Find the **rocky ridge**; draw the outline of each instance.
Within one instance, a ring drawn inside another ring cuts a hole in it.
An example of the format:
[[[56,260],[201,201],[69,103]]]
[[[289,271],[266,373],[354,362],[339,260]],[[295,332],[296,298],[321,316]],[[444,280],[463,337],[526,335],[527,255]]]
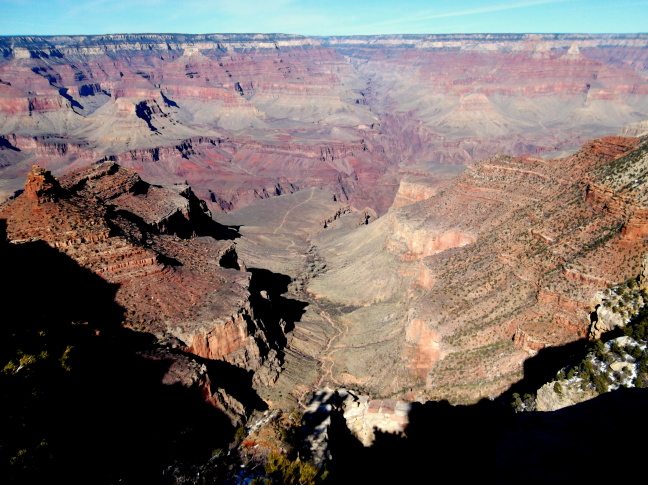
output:
[[[213,222],[204,202],[198,199],[187,185],[165,188],[146,183],[133,171],[110,162],[73,172],[59,181],[41,167],[34,167],[28,177],[24,194],[0,206],[0,217],[6,220],[8,241],[13,245],[33,241],[43,241],[110,283],[118,284],[115,300],[124,310],[124,325],[153,334],[160,340],[202,359],[221,360],[250,371],[256,371],[256,380],[270,385],[276,378],[279,364],[277,341],[282,330],[267,327],[255,314],[250,295],[250,275],[238,258],[232,240],[217,240],[218,233],[224,229]]]

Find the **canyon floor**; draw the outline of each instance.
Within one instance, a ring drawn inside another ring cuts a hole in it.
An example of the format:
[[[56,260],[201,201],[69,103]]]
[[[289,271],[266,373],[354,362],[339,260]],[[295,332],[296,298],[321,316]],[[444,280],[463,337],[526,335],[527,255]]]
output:
[[[611,208],[605,186],[616,176],[628,181],[645,169],[645,140],[613,137],[591,142],[573,157],[551,160],[497,157],[451,173],[430,172],[427,184],[415,186],[405,179],[393,208],[377,220],[338,201],[334,194],[317,188],[259,202],[216,218],[220,224],[237,228],[241,236],[236,242],[237,252],[249,267],[287,276],[283,297],[303,304],[303,311],[290,330],[283,371],[274,387],[265,391],[269,400],[285,406],[295,399],[303,405],[303,393],[324,386],[354,388],[379,398],[399,397],[409,400],[449,399],[454,402],[473,402],[484,397],[495,397],[524,377],[524,362],[539,350],[580,340],[589,334],[596,292],[640,274],[646,249],[642,202],[635,206],[634,197],[619,200],[619,209]],[[615,176],[605,175],[612,165],[637,158]]]

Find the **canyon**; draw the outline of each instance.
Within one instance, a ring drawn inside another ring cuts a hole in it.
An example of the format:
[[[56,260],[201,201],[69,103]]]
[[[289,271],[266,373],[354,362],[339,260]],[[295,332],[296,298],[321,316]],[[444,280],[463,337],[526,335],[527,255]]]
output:
[[[136,172],[109,161],[76,170],[58,179],[38,165],[27,176],[24,192],[0,206],[4,244],[0,248],[8,265],[19,277],[4,282],[5,307],[22,309],[26,321],[49,334],[68,327],[101,348],[100,356],[119,356],[134,346],[137,359],[164,365],[150,377],[166,388],[193,390],[232,426],[241,425],[265,407],[277,411],[304,406],[306,414],[343,405],[345,425],[334,411],[317,429],[326,442],[314,442],[313,456],[332,466],[341,483],[355,483],[361,477],[346,472],[363,462],[362,473],[377,474],[371,465],[389,435],[410,437],[413,447],[440,431],[435,416],[449,416],[444,444],[451,443],[451,421],[476,438],[473,444],[492,442],[509,457],[481,463],[487,470],[520,466],[527,459],[507,447],[508,439],[524,440],[516,425],[540,434],[534,420],[504,418],[497,402],[517,383],[529,378],[527,364],[551,349],[569,348],[600,328],[592,313],[600,313],[601,293],[621,281],[645,282],[647,248],[645,184],[648,171],[648,139],[611,137],[591,141],[573,156],[561,159],[495,156],[436,182],[431,197],[394,208],[375,221],[323,189],[313,188],[270,199],[212,218],[205,204],[184,184],[165,187],[148,184]],[[84,361],[80,341],[62,352],[78,365]],[[262,430],[251,428],[246,447],[267,443]],[[355,433],[371,451],[356,450],[340,432]],[[5,378],[33,365],[21,358],[21,368],[12,360],[4,367]],[[127,343],[125,330],[154,340]],[[634,393],[628,407],[642,406],[643,394]],[[597,406],[624,407],[623,401],[597,401]],[[494,415],[503,427],[476,425],[490,422]],[[406,472],[414,477],[423,472],[418,465]],[[35,296],[47,305],[29,305]],[[127,365],[143,366],[129,355]],[[339,446],[352,446],[351,456]],[[150,456],[154,466],[161,455]],[[140,462],[133,469],[145,473]],[[115,372],[114,362],[105,371]]]
[[[401,397],[409,401],[448,400],[455,403],[471,403],[483,398],[495,398],[524,376],[525,362],[543,349],[562,346],[589,336],[597,292],[641,274],[647,245],[642,189],[647,160],[645,139],[610,137],[587,143],[577,154],[561,159],[497,156],[477,163],[436,185],[435,194],[418,202],[390,209],[385,215],[366,225],[364,212],[346,212],[331,223],[311,216],[327,200],[317,189],[259,202],[249,207],[215,217],[220,223],[239,226],[238,254],[252,266],[290,275],[292,297],[310,303],[291,335],[284,370],[269,396],[290,392],[298,400],[305,389],[324,385],[354,389],[377,398]],[[304,215],[288,225],[285,220],[297,211]],[[337,204],[329,193],[328,205]],[[312,385],[304,387],[305,377]]]
[[[5,198],[22,188],[22,181],[34,163],[60,174],[105,159],[137,170],[151,184],[188,182],[213,212],[228,212],[257,200],[312,187],[327,188],[362,211],[366,206],[381,215],[390,207],[404,168],[431,161],[461,166],[501,153],[550,157],[575,152],[586,140],[617,133],[627,125],[639,135],[648,113],[648,85],[646,81],[646,35],[430,35],[334,37],[305,37],[286,35],[190,35],[150,34],[64,37],[0,37],[0,196]]]
[[[434,432],[434,415],[460,418],[496,405],[520,385],[539,387],[551,378],[528,384],[534,361],[626,323],[601,306],[611,288],[628,281],[645,282],[648,248],[648,128],[648,35],[427,35],[328,37],[227,34],[126,34],[98,36],[0,37],[0,255],[15,273],[28,268],[13,287],[8,275],[4,282],[5,307],[25,312],[31,338],[42,337],[57,328],[108,355],[112,346],[142,369],[165,391],[180,389],[208,406],[228,433],[247,424],[248,454],[268,438],[264,427],[292,408],[310,414],[320,439],[312,456],[352,466],[339,441],[340,428],[355,434],[364,446],[389,441],[388,434],[413,437],[408,451]],[[24,350],[1,346],[5,374],[12,378],[25,368]],[[83,345],[55,343],[61,362],[84,363]],[[474,428],[500,436],[499,449],[510,435],[521,440],[511,420],[500,430],[472,422]],[[375,452],[353,450],[353,456],[370,464]],[[41,308],[30,301],[41,295],[49,304]],[[10,324],[4,337],[23,335]],[[449,425],[445,438],[458,447]],[[505,470],[511,463],[502,458],[495,466]],[[74,292],[84,300],[75,311]],[[44,350],[33,359],[51,359]],[[331,416],[316,418],[324,408]]]

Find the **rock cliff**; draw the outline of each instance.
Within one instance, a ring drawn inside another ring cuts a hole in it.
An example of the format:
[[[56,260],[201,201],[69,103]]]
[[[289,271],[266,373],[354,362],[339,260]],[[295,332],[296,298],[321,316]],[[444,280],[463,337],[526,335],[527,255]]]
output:
[[[431,35],[334,37],[313,38],[285,35],[217,35],[144,34],[91,36],[7,37],[0,40],[0,195],[7,198],[19,189],[32,164],[39,164],[59,175],[100,160],[109,160],[137,170],[148,182],[165,185],[187,181],[213,211],[230,211],[260,199],[312,187],[327,188],[360,211],[367,207],[382,215],[391,205],[404,167],[432,161],[462,166],[501,153],[547,156],[574,151],[586,140],[619,131],[628,124],[635,134],[647,117],[648,86],[645,69],[646,35]],[[412,191],[403,185],[401,197]]]
[[[646,140],[612,137],[587,143],[579,153],[565,159],[547,160],[498,156],[471,166],[428,199],[392,210],[378,221],[334,241],[321,241],[317,250],[327,268],[309,283],[309,291],[317,298],[347,306],[339,322],[346,328],[336,343],[331,378],[345,383],[356,382],[380,395],[400,394],[418,398],[469,400],[496,395],[522,377],[522,364],[529,356],[546,347],[561,345],[588,336],[597,292],[640,273],[648,242],[643,229]]]
[[[133,171],[111,162],[77,170],[58,180],[43,168],[35,166],[28,176],[24,194],[0,206],[0,218],[6,220],[8,241],[14,244],[30,241],[43,241],[109,282],[119,284],[114,300],[125,309],[124,322],[129,327],[152,333],[161,340],[203,359],[224,361],[247,370],[259,371],[259,378],[269,384],[276,378],[278,363],[276,335],[269,337],[267,332],[281,332],[264,324],[255,314],[250,295],[250,275],[238,258],[232,241],[216,239],[223,228],[212,220],[204,202],[198,199],[186,184],[167,188],[147,184]]]

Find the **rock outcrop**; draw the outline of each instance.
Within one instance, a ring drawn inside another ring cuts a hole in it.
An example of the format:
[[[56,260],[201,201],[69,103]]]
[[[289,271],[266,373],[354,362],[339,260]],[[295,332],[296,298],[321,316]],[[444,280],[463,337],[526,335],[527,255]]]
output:
[[[24,192],[26,197],[37,204],[48,202],[55,202],[61,193],[61,188],[58,182],[50,172],[38,166],[34,166],[32,170],[28,175]]]
[[[180,386],[187,389],[199,390],[205,401],[221,411],[226,415],[234,426],[241,426],[248,418],[250,411],[245,404],[234,397],[232,393],[213,382],[206,365],[199,362],[190,355],[178,353],[162,346],[141,354],[144,359],[169,364],[161,380],[162,384],[168,386]]]
[[[24,194],[0,206],[0,218],[6,220],[8,241],[12,243],[41,240],[69,256],[79,264],[111,283],[119,284],[115,301],[125,309],[124,322],[129,327],[154,334],[162,341],[174,341],[174,345],[200,358],[224,361],[247,370],[256,371],[264,367],[260,379],[270,385],[278,373],[278,359],[273,336],[270,340],[265,332],[278,332],[282,329],[268,329],[255,313],[250,300],[250,276],[237,256],[232,241],[216,239],[222,228],[212,220],[204,202],[198,199],[187,185],[164,188],[146,183],[133,171],[109,162],[72,172],[58,181],[45,169],[36,166],[29,174]]]
[[[342,417],[348,430],[366,447],[370,447],[373,443],[377,432],[403,436],[409,422],[408,414],[411,408],[410,404],[396,399],[378,400],[373,400],[366,396],[343,388],[334,390],[327,387],[317,391],[305,409],[303,420],[311,455],[316,463],[322,463],[331,458],[329,453],[327,440],[329,428],[332,424],[332,418]]]
[[[538,390],[536,400],[536,411],[546,412],[550,411],[554,411],[586,401],[597,396],[596,392],[590,389],[583,391],[578,383],[572,385],[564,383],[559,384],[560,388],[556,386],[556,382],[551,382],[544,385]]]

